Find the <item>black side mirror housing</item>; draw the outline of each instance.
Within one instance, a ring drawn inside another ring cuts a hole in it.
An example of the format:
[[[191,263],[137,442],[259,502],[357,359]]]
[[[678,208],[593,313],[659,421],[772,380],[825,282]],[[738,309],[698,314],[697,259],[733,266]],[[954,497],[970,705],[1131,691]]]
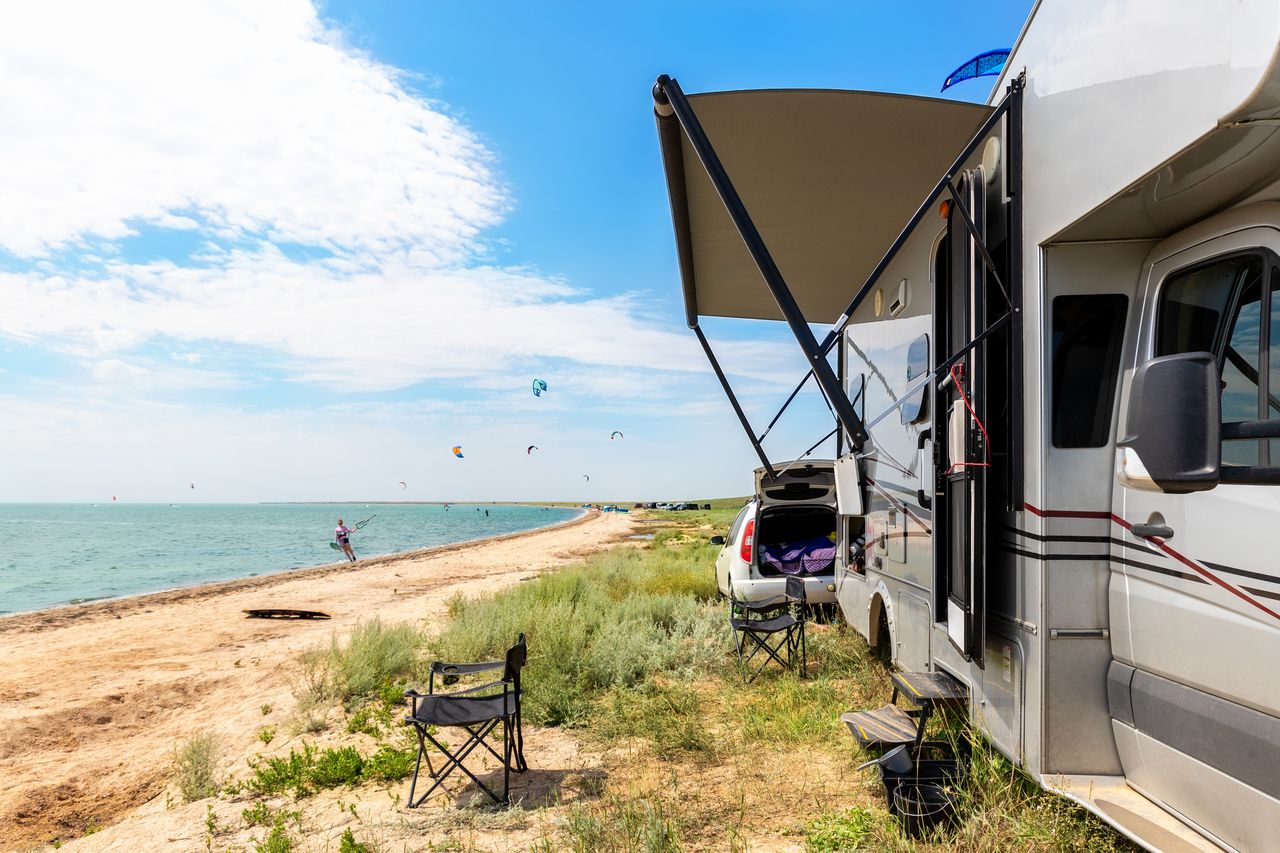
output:
[[[1193,352],[1154,358],[1138,367],[1131,383],[1124,436],[1118,440],[1120,483],[1132,488],[1178,494],[1214,489],[1221,480],[1221,452],[1220,377],[1216,360],[1209,352]]]
[[[725,537],[720,535],[716,535],[709,538],[709,544],[723,546],[726,541]]]

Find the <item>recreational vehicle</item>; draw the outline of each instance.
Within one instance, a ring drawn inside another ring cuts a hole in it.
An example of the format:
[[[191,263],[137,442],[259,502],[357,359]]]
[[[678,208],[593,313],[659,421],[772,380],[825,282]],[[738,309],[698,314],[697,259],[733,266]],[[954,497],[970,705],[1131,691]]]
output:
[[[1132,839],[1154,850],[1280,850],[1280,459],[1280,4],[1273,0],[1191,0],[1181,3],[1042,0],[1035,7],[985,105],[860,91],[742,91],[690,94],[664,74],[653,89],[688,319],[769,477],[776,473],[699,323],[703,316],[785,321],[832,413],[837,455],[837,599],[846,620],[873,643],[887,643],[896,668],[952,683],[976,730],[1044,786],[1081,803]]]

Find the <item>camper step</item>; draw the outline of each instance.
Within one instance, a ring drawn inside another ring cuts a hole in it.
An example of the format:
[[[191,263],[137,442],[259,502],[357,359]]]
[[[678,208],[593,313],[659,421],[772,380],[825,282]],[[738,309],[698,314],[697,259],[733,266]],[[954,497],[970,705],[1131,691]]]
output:
[[[939,708],[961,706],[967,703],[968,693],[966,686],[950,675],[942,672],[895,672],[891,675],[896,695],[901,695],[915,705]]]
[[[889,704],[879,709],[863,711],[850,711],[841,715],[841,719],[848,727],[860,746],[866,749],[885,749],[904,744],[914,743],[917,738],[917,722],[905,710],[893,704]]]

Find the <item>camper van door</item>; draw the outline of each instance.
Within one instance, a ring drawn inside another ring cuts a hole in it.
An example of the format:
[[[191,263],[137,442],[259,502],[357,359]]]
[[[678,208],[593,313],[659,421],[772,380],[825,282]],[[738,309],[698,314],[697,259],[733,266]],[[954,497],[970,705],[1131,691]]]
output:
[[[1280,510],[1280,486],[1222,483],[1207,491],[1167,494],[1139,482],[1117,478],[1112,527],[1110,605],[1114,659],[1108,679],[1109,703],[1122,764],[1130,783],[1242,850],[1274,848],[1275,836],[1261,837],[1256,829],[1280,826],[1280,680],[1272,677],[1280,647],[1280,579],[1274,546]],[[1270,228],[1249,228],[1189,247],[1152,264],[1142,297],[1142,325],[1129,368],[1155,357],[1183,352],[1210,352],[1221,370],[1221,422],[1280,419],[1280,233]],[[1222,472],[1241,466],[1280,466],[1280,440],[1247,439],[1222,442]],[[1123,408],[1118,433],[1124,436],[1134,420]]]

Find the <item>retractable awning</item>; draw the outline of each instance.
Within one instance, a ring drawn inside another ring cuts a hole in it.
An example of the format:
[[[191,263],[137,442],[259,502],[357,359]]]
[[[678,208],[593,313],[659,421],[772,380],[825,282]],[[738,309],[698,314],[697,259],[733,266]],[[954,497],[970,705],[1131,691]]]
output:
[[[834,323],[937,181],[993,111],[991,107],[923,97],[837,90],[759,90],[689,95],[688,100],[807,322]],[[679,121],[659,113],[659,131],[677,241],[688,325],[695,328],[698,316],[785,319]]]

